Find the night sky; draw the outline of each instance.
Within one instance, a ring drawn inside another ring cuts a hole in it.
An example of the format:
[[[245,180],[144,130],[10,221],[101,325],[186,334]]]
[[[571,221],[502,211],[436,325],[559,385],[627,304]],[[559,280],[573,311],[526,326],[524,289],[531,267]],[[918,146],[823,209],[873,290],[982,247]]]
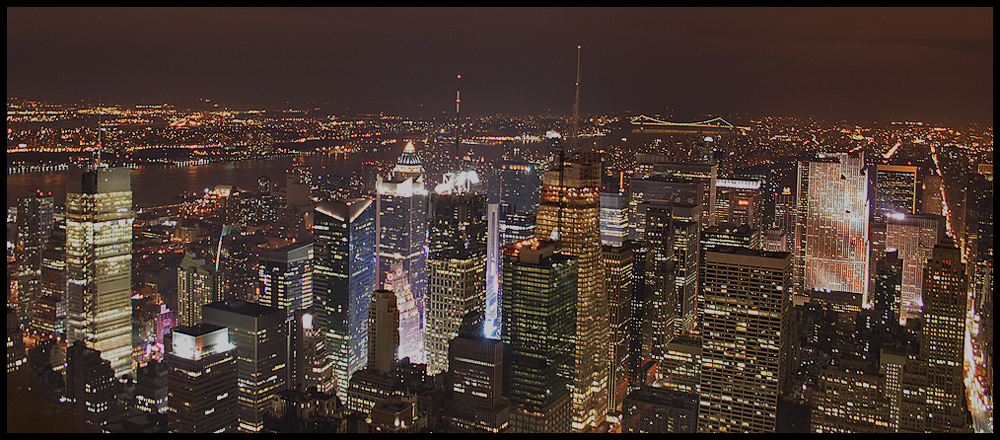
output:
[[[209,99],[221,106],[239,109],[285,107],[384,112],[416,117],[454,116],[455,89],[461,87],[462,115],[518,114],[570,114],[575,90],[577,45],[582,45],[581,112],[585,114],[662,113],[683,121],[716,114],[815,116],[828,119],[906,119],[939,122],[993,122],[993,8],[979,8],[205,8],[7,8],[7,97],[68,103],[81,100],[126,105]]]

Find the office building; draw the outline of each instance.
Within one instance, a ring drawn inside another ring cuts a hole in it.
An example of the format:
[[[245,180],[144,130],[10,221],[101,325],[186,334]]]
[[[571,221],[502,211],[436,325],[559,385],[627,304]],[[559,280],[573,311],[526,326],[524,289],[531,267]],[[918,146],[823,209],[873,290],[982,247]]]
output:
[[[804,218],[800,218],[803,234],[797,237],[805,241],[796,245],[801,250],[803,268],[802,293],[815,289],[860,293],[868,301],[870,267],[868,182],[863,153],[820,154],[818,159],[808,161],[808,190],[800,188],[799,197],[805,197]]]
[[[42,270],[43,254],[54,227],[53,200],[52,194],[37,191],[34,195],[19,199],[17,214],[17,240],[15,249],[18,262],[17,283],[17,303],[19,323],[25,329],[38,328],[34,323],[39,304],[43,296],[41,274]]]
[[[66,384],[66,397],[72,404],[72,411],[90,425],[98,429],[121,418],[125,409],[119,400],[122,388],[109,361],[101,357],[100,352],[78,341],[74,341],[67,349],[65,378]]]
[[[944,211],[943,179],[941,175],[933,174],[928,174],[922,179],[921,186],[922,192],[920,213],[939,215],[944,216]]]
[[[716,223],[726,222],[746,225],[760,229],[764,210],[764,202],[761,192],[761,181],[757,179],[716,179]]]
[[[969,429],[969,420],[964,378],[966,315],[968,300],[968,287],[965,264],[961,260],[960,250],[951,243],[947,242],[935,247],[923,273],[923,302],[920,353],[921,359],[927,361],[927,431],[932,432],[963,432]]]
[[[885,251],[886,247],[885,237],[887,220],[889,216],[896,214],[908,215],[917,213],[918,177],[918,170],[917,166],[901,165],[877,164],[875,168],[874,199],[872,206],[874,216],[871,227],[871,244],[873,254],[872,258],[877,261]]]
[[[203,323],[192,327],[180,327],[173,329],[171,348],[166,358],[168,369],[168,431],[178,433],[227,433],[238,432],[238,393],[239,385],[236,348],[229,340],[227,328]]]
[[[576,338],[576,383],[573,389],[574,413],[574,430],[588,430],[604,423],[607,414],[610,370],[610,331],[608,299],[604,292],[604,271],[601,254],[599,213],[600,209],[599,190],[601,184],[602,166],[599,155],[591,152],[576,152],[570,159],[560,154],[560,161],[544,173],[535,233],[537,238],[558,240],[563,244],[560,253],[578,258],[579,269]]]
[[[401,337],[398,357],[409,358],[416,363],[424,363],[423,340],[426,295],[427,221],[428,190],[425,186],[424,169],[412,143],[407,144],[393,169],[384,177],[380,175],[377,182],[378,192],[376,203],[377,218],[376,222],[378,271],[376,277],[376,288],[394,291],[399,303]]]
[[[631,392],[625,399],[624,404],[621,428],[621,433],[697,433],[698,421],[698,394],[683,392],[672,389],[647,386]]]
[[[450,394],[447,399],[445,411],[453,429],[468,432],[504,432],[509,425],[510,409],[503,396],[504,351],[502,341],[484,336],[484,314],[480,311],[474,311],[465,315],[457,336],[449,341],[448,358],[448,369],[445,388]]]
[[[317,313],[314,317],[313,324],[322,336],[326,355],[330,358],[336,385],[335,393],[345,402],[350,376],[368,364],[368,317],[372,291],[376,288],[375,270],[376,254],[375,203],[368,199],[353,199],[344,201],[323,201],[316,206],[314,216],[313,239],[313,295]]]
[[[239,381],[239,432],[260,432],[263,428],[263,420],[269,409],[274,395],[287,388],[288,350],[288,329],[286,311],[237,300],[209,304],[203,307],[203,323],[228,328],[229,340],[236,346],[237,366]]]
[[[311,307],[314,301],[313,284],[313,243],[310,239],[300,241],[284,241],[261,249],[259,258],[257,303],[266,307],[275,308],[285,311],[287,319],[291,319],[295,311]]]
[[[429,254],[427,259],[428,289],[424,342],[428,373],[433,375],[448,370],[448,348],[450,341],[456,337],[463,318],[468,312],[485,312],[487,247],[486,194],[474,171],[464,172],[446,175],[443,183],[437,186],[430,197],[429,210]]]
[[[620,247],[624,241],[628,238],[628,204],[627,195],[618,191],[600,192],[600,220],[601,242],[603,246],[609,246]]]
[[[510,411],[510,433],[566,433],[573,429],[573,397],[571,389],[577,377],[575,363],[578,289],[578,258],[557,252],[558,242],[544,241],[538,238],[531,238],[504,247],[502,337],[507,350],[505,363]]]
[[[699,432],[774,432],[776,428],[777,401],[784,381],[788,380],[791,346],[790,335],[792,322],[790,293],[791,283],[791,255],[786,253],[768,253],[759,250],[719,247],[706,253],[704,295],[704,323],[700,389]]]
[[[511,212],[519,212],[527,214],[537,214],[539,202],[539,193],[541,185],[541,169],[536,165],[528,162],[516,161],[505,161],[500,164],[498,172],[500,189],[499,193],[501,202],[505,202],[511,206]]]
[[[68,178],[66,209],[67,338],[70,343],[80,341],[101,353],[102,358],[109,360],[117,376],[132,375],[132,224],[134,220],[130,169],[125,168],[100,168],[83,170],[74,169]]]
[[[900,321],[904,322],[915,317],[920,313],[923,303],[922,297],[923,273],[927,261],[931,258],[935,246],[945,238],[945,221],[943,217],[931,214],[893,214],[885,220],[886,249],[896,249],[903,262],[902,280],[900,296],[900,309],[896,311],[900,316]]]
[[[608,297],[611,334],[611,369],[609,403],[610,410],[616,412],[620,411],[622,402],[628,391],[628,373],[629,336],[632,323],[633,280],[634,278],[632,242],[627,242],[622,246],[611,246],[605,245],[602,255],[606,273],[605,284],[605,290]]]
[[[201,306],[223,300],[223,274],[214,270],[214,267],[206,263],[204,259],[198,259],[192,252],[186,252],[177,270],[178,323],[182,326],[191,326],[201,323]]]

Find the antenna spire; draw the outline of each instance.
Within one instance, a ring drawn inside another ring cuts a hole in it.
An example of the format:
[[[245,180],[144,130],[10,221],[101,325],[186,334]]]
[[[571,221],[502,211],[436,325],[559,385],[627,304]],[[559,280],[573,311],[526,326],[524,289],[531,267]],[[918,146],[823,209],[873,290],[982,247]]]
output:
[[[580,57],[582,45],[578,45],[577,49],[577,68],[576,91],[573,106],[573,115],[572,138],[572,149],[577,150],[579,146],[578,132],[579,124],[579,113],[580,77]]]

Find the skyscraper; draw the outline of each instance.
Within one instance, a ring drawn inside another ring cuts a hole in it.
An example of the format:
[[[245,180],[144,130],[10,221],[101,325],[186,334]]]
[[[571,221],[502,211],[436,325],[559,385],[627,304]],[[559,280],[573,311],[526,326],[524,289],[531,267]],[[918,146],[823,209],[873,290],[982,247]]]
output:
[[[677,333],[677,321],[678,297],[676,289],[677,261],[675,254],[675,239],[670,208],[665,207],[650,207],[646,213],[646,238],[651,250],[648,256],[646,276],[650,305],[646,317],[648,324],[643,327],[648,331],[643,336],[643,345],[649,348],[645,351],[653,360],[662,361],[667,346]]]
[[[875,169],[874,196],[873,210],[874,216],[871,228],[873,258],[878,260],[885,251],[885,229],[888,215],[901,214],[907,215],[917,213],[917,166],[878,164]]]
[[[342,401],[347,401],[346,392],[351,375],[365,366],[368,361],[368,316],[372,292],[375,288],[375,236],[375,203],[368,199],[354,199],[345,201],[321,201],[315,209],[313,233],[313,280],[314,302],[318,307],[315,325],[322,332],[327,355],[332,359],[334,375],[336,379],[336,393]]]
[[[292,318],[296,310],[311,308],[314,301],[313,286],[313,242],[309,240],[282,243],[270,248],[262,249],[259,257],[258,276],[259,290],[257,294],[257,303],[266,307],[278,308],[285,311],[288,319]]]
[[[576,376],[575,362],[578,315],[576,308],[579,296],[577,280],[578,272],[578,258],[556,252],[558,243],[534,237],[505,246],[503,276],[503,327],[502,336],[509,357],[505,363],[509,401],[511,406],[510,433],[564,433],[573,430],[574,417],[572,388]]]
[[[934,247],[932,256],[927,263],[923,275],[923,293],[924,301],[920,350],[921,358],[927,361],[927,390],[928,432],[964,432],[967,428],[968,412],[963,370],[965,355],[966,315],[968,296],[965,265],[961,260],[960,250],[948,241]]]
[[[704,323],[700,389],[699,432],[775,432],[778,397],[787,375],[791,344],[790,335],[792,318],[790,314],[791,255],[787,253],[769,253],[759,250],[719,247],[706,253],[704,295]]]
[[[927,261],[932,257],[935,246],[945,238],[945,223],[943,217],[931,214],[905,214],[897,213],[887,217],[885,228],[886,235],[885,242],[887,250],[896,249],[903,262],[902,271],[901,296],[899,300],[899,309],[895,311],[902,322],[913,318],[920,313],[922,305],[923,272]]]
[[[628,391],[628,365],[629,341],[632,313],[633,280],[634,276],[633,263],[633,254],[631,242],[627,242],[622,246],[604,246],[602,257],[604,263],[606,276],[605,287],[608,297],[611,336],[610,351],[611,367],[609,405],[612,411],[620,411],[622,402]]]
[[[227,328],[208,324],[200,324],[192,327],[180,327],[173,329],[171,349],[166,358],[168,369],[168,431],[180,433],[199,433],[238,432],[238,393],[239,385],[236,347],[230,342]]]
[[[601,183],[601,162],[598,154],[590,152],[575,152],[571,158],[560,157],[560,162],[544,173],[535,233],[537,238],[558,240],[562,242],[561,254],[578,257],[579,265],[577,316],[576,375],[574,390],[574,430],[588,430],[604,423],[608,406],[610,331],[608,299],[604,289],[604,271],[601,259],[599,190]]]
[[[211,265],[206,264],[205,259],[196,259],[194,253],[186,252],[177,270],[178,321],[178,325],[185,326],[191,326],[201,323],[201,309],[204,305],[223,300],[222,295],[223,273],[215,271]]]
[[[399,302],[401,338],[398,356],[402,358],[408,357],[415,363],[424,363],[423,331],[425,322],[427,237],[427,213],[428,193],[424,179],[424,169],[411,141],[405,147],[394,168],[384,177],[380,175],[377,184],[377,248],[378,268],[375,288],[393,290]]]
[[[803,292],[818,289],[856,293],[862,294],[865,303],[869,303],[868,296],[870,265],[868,184],[863,152],[855,154],[820,154],[818,159],[808,161],[808,191],[800,190],[798,194],[806,197],[803,240]]]
[[[229,339],[236,347],[238,378],[239,376],[239,432],[259,432],[263,429],[264,417],[269,410],[273,397],[287,387],[288,351],[288,330],[286,311],[237,300],[209,304],[203,307],[203,323],[228,328]]]
[[[429,210],[429,221],[428,290],[424,342],[428,373],[433,374],[448,370],[448,348],[450,341],[456,337],[464,316],[471,312],[484,312],[485,305],[487,249],[486,194],[474,170],[447,174],[443,183],[437,186],[430,197]]]
[[[66,243],[67,297],[67,337],[69,342],[82,341],[89,347],[100,351],[102,358],[109,360],[117,377],[132,373],[132,325],[131,320],[132,238],[133,208],[130,170],[126,168],[95,168],[83,170],[74,169],[68,178],[66,208]]]
[[[474,432],[503,432],[509,425],[510,409],[503,397],[503,383],[504,361],[503,344],[500,340],[488,338],[483,327],[483,314],[480,310],[469,313],[464,317],[457,336],[449,342],[447,383],[445,389],[450,391],[450,395],[446,402],[446,411],[453,427]]]
[[[43,297],[41,276],[42,266],[42,255],[51,235],[54,223],[53,212],[54,205],[51,193],[44,193],[37,191],[35,195],[19,199],[17,215],[17,227],[18,235],[16,247],[19,266],[17,275],[18,279],[18,317],[21,325],[25,330],[34,326],[34,318],[39,300]]]
[[[499,173],[500,189],[499,193],[501,202],[505,202],[512,206],[512,211],[533,214],[537,213],[539,202],[539,192],[541,184],[541,169],[532,163],[517,161],[506,161],[500,164]]]
[[[600,195],[600,217],[601,239],[602,245],[620,247],[624,241],[628,238],[628,203],[625,194],[618,191],[602,192]]]

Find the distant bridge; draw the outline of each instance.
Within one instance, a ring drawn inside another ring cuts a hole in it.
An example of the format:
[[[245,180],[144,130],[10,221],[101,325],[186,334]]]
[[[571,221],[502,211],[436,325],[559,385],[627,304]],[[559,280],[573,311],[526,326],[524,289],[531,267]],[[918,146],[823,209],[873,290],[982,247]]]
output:
[[[711,133],[730,132],[741,127],[735,126],[721,117],[718,117],[703,121],[697,122],[674,122],[661,120],[645,115],[640,115],[631,119],[632,132],[666,133],[671,132],[702,133]]]

